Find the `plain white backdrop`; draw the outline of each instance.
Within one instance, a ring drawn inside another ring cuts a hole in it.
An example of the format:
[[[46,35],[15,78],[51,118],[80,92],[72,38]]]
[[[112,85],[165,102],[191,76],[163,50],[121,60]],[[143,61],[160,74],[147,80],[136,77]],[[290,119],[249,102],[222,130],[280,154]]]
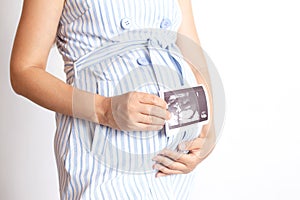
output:
[[[212,154],[202,163],[197,168],[197,180],[195,185],[191,185],[193,189],[192,200],[220,200],[250,200],[254,199],[263,200],[267,199],[278,200],[300,200],[300,130],[299,126],[300,100],[300,31],[299,22],[300,16],[298,0],[254,0],[250,1],[240,0],[193,0],[195,21],[202,46],[213,60],[222,78],[226,95],[226,118],[222,136]],[[48,111],[13,93],[9,80],[9,62],[11,49],[22,6],[22,1],[12,0],[1,0],[0,15],[0,83],[1,100],[0,109],[0,200],[52,200],[59,199],[57,174],[53,146],[53,141],[55,128],[54,113]],[[48,71],[64,79],[62,60],[54,48],[49,58]]]

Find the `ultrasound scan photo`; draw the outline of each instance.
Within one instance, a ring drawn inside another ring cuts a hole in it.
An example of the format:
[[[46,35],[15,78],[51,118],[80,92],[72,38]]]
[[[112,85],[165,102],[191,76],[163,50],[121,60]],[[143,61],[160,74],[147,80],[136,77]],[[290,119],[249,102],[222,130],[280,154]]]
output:
[[[209,111],[207,97],[206,93],[202,85],[195,87],[182,89],[163,92],[164,99],[168,105],[168,109],[171,113],[172,117],[167,123],[168,127],[167,128],[171,130],[177,128],[187,126],[196,123],[203,122],[208,120],[209,116],[208,117]]]

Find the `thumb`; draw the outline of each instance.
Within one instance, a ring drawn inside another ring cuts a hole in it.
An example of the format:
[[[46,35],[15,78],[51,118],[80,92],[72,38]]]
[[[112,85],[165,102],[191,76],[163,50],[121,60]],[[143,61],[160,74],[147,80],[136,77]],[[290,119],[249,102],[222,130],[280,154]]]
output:
[[[182,151],[187,150],[191,150],[189,151],[194,150],[201,149],[203,146],[206,140],[206,138],[199,138],[199,137],[191,141],[189,141],[183,142],[178,145],[178,149]]]

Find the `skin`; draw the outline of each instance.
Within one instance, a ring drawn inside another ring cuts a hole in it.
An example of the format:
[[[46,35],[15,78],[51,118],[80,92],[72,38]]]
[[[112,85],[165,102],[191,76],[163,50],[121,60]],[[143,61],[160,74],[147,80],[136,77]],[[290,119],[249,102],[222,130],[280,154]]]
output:
[[[187,154],[180,153],[165,149],[152,159],[157,162],[153,166],[153,168],[158,170],[156,177],[161,177],[174,174],[185,174],[190,172],[195,169],[197,165],[203,161],[212,151],[215,145],[216,138],[215,133],[214,127],[213,120],[210,120],[210,122],[203,126],[201,133],[199,137],[189,142],[184,143],[179,145],[179,150],[189,150],[189,153]],[[199,38],[197,32],[195,24],[194,19],[191,0],[178,0],[182,13],[182,22],[178,30],[179,35],[182,35],[187,37],[200,47],[201,46]],[[207,89],[209,97],[210,102],[210,116],[212,116],[213,111],[212,98],[212,94],[210,88],[210,81],[208,73],[208,69],[204,57],[203,53],[200,49],[198,53],[201,69],[196,69],[192,64],[190,66],[199,84],[203,84]],[[188,58],[190,56],[185,56],[188,52],[189,46],[185,46],[185,42],[178,40],[177,44],[181,51],[184,57]],[[201,71],[201,74],[198,72]]]
[[[47,60],[55,38],[58,25],[64,4],[64,0],[52,0],[50,5],[48,0],[24,0],[22,13],[17,31],[11,56],[10,71],[11,83],[12,87],[16,93],[29,99],[39,105],[53,111],[68,115],[72,115],[72,95],[73,87],[60,80],[46,71]],[[129,119],[135,119],[135,122],[142,124],[143,128],[147,130],[158,130],[163,124],[165,119],[169,119],[170,115],[166,110],[166,102],[157,96],[144,93],[134,92],[128,95],[133,99],[137,99],[134,106],[131,104],[124,105],[130,114]],[[179,173],[187,173],[195,168],[203,159],[199,153],[204,148],[203,141],[209,139],[204,133],[202,138],[198,138],[191,143],[192,145],[187,144],[187,146],[192,153],[184,156],[176,157],[169,152],[162,152],[164,159],[158,156],[157,160],[161,162],[161,166],[160,171],[157,176],[162,176]],[[193,19],[190,0],[178,0],[183,13],[183,22],[179,31],[183,34],[189,37],[200,45]],[[112,127],[116,126],[111,109],[111,104],[112,98],[96,95],[95,103],[96,105],[96,112],[100,124],[108,125]],[[152,108],[164,113],[158,116],[149,115]],[[165,158],[172,158],[173,164],[168,166],[165,162]],[[193,70],[197,78],[201,83],[201,77],[197,75],[197,71]]]

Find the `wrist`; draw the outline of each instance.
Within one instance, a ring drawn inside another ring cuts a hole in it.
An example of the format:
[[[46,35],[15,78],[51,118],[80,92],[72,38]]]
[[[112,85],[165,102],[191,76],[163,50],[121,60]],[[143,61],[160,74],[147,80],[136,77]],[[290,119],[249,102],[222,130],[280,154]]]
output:
[[[95,95],[95,110],[98,120],[99,124],[106,125],[110,124],[109,123],[109,116],[108,116],[110,112],[111,106],[111,99],[110,97],[106,97],[98,95]]]

